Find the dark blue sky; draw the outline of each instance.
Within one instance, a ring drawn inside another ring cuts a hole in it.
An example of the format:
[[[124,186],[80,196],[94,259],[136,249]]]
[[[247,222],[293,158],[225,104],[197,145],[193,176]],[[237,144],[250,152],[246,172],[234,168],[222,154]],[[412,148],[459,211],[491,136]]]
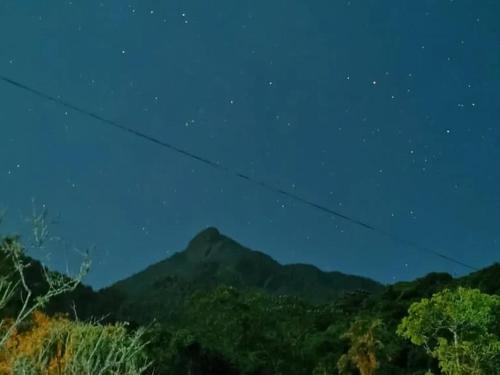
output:
[[[104,116],[339,211],[479,267],[500,261],[500,114],[500,4],[497,0],[371,1],[300,0],[136,1],[28,1],[4,0],[0,2],[0,73]],[[109,284],[181,250],[193,235],[209,225],[248,246],[265,252],[282,262],[310,262],[322,268],[369,276],[384,282],[410,279],[436,269],[462,275],[467,269],[393,242],[368,231],[259,188],[174,153],[108,127],[92,119],[3,83],[0,83],[0,205],[9,209],[5,230],[26,231],[20,217],[29,214],[33,196],[60,217],[52,232],[81,247],[95,243],[93,270],[86,281],[96,287]],[[58,270],[64,268],[65,257],[54,251],[51,262]]]

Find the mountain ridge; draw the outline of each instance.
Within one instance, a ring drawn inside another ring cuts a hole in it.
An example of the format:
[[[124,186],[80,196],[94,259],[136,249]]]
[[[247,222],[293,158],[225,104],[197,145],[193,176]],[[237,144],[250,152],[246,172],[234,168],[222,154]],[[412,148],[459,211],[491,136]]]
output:
[[[298,297],[313,303],[327,303],[345,292],[360,290],[371,292],[381,291],[385,286],[366,277],[349,275],[336,271],[326,272],[313,265],[299,263],[283,265],[265,253],[249,249],[229,237],[222,234],[213,226],[201,231],[190,241],[185,249],[134,274],[103,289],[101,293],[112,293],[123,296],[122,311],[130,311],[123,316],[130,319],[133,315],[133,305],[149,303],[152,311],[160,309],[163,300],[163,311],[180,306],[189,293],[200,290],[207,291],[221,285],[231,286],[244,290],[262,291],[274,295],[286,295]]]
[[[360,280],[367,281],[368,288],[374,287],[379,290],[383,284],[365,277],[361,276],[345,274],[338,271],[324,271],[314,265],[303,263],[282,264],[263,252],[247,248],[231,238],[222,234],[214,227],[210,227],[201,231],[191,240],[183,251],[178,252],[171,256],[147,267],[143,270],[136,273],[111,285],[109,288],[121,287],[125,286],[130,287],[132,282],[139,280],[144,280],[146,275],[150,276],[145,279],[150,279],[156,276],[162,277],[170,275],[166,274],[157,275],[160,272],[171,272],[179,276],[192,277],[190,273],[191,269],[172,269],[182,262],[188,262],[191,267],[193,264],[202,263],[208,264],[213,262],[226,265],[236,266],[240,272],[252,270],[255,271],[255,265],[251,264],[251,261],[260,261],[263,265],[273,267],[281,267],[291,272],[296,271],[302,271],[324,275],[338,276],[350,278],[353,280]]]

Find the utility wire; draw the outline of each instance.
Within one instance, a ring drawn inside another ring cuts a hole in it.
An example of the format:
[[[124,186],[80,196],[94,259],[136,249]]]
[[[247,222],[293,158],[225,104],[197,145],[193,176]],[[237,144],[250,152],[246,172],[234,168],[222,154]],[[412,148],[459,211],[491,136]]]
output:
[[[93,112],[82,108],[64,100],[41,91],[15,80],[2,75],[0,75],[0,80],[8,84],[33,94],[44,99],[55,103],[92,118],[100,122],[112,127],[163,147],[189,158],[196,160],[209,166],[227,173],[270,191],[277,193],[308,206],[339,218],[388,238],[395,242],[411,247],[417,250],[431,254],[450,262],[475,271],[479,269],[455,258],[447,255],[441,252],[402,238],[370,224],[317,203],[275,186],[254,178],[250,176],[228,168],[219,163],[203,157],[147,134],[105,118]]]

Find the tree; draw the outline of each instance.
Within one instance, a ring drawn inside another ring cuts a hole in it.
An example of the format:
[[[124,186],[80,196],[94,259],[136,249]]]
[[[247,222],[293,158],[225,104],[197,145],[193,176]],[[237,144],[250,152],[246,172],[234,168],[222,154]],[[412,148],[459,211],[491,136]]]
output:
[[[379,319],[371,319],[367,320],[362,319],[354,321],[348,331],[341,337],[348,340],[350,345],[348,351],[340,357],[337,367],[340,374],[350,374],[356,371],[363,375],[372,375],[380,366],[380,358],[384,345],[380,338],[383,330],[383,322]]]
[[[404,318],[398,327],[397,332],[400,336],[410,340],[413,344],[424,347],[428,354],[439,361],[439,365],[443,373],[449,375],[458,375],[469,374],[473,375],[486,374],[497,374],[500,367],[500,341],[496,329],[500,308],[500,297],[486,294],[476,289],[468,289],[460,287],[456,290],[447,289],[433,295],[431,299],[425,298],[409,307],[409,316]]]
[[[244,374],[289,374],[300,375],[311,374],[323,355],[328,355],[328,349],[314,343],[319,337],[315,337],[317,317],[323,315],[326,308],[312,306],[296,297],[274,296],[252,291],[243,291],[230,287],[221,286],[209,292],[194,294],[186,310],[186,326],[193,335],[193,340],[200,343],[202,347],[221,354],[237,367]],[[330,340],[320,340],[328,346]]]

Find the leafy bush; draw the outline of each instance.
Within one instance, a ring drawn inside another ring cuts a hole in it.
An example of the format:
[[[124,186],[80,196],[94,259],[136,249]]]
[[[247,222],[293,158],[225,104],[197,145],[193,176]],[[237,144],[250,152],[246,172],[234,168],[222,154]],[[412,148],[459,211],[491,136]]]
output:
[[[476,374],[497,374],[500,367],[500,339],[497,331],[500,306],[500,297],[486,294],[476,289],[469,289],[460,287],[456,290],[447,290],[434,294],[431,299],[425,298],[409,307],[409,315],[403,319],[397,330],[398,334],[410,340],[416,345],[424,347],[428,353],[439,361],[439,365],[443,373],[449,375]]]
[[[57,317],[51,318],[40,312],[36,311],[33,315],[30,325],[22,330],[16,330],[9,338],[4,347],[0,352],[0,374],[47,375],[78,375],[83,374],[102,375],[121,374],[134,375],[143,374],[150,365],[145,354],[145,344],[142,339],[144,331],[139,330],[132,334],[128,333],[124,324],[106,325],[78,322],[73,322],[63,317]]]

